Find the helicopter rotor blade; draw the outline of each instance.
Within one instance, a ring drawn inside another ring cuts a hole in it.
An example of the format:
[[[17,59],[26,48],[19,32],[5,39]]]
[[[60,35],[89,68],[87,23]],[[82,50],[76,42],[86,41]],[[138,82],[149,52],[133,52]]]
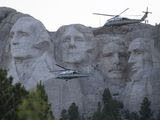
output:
[[[148,13],[152,14],[152,12],[148,12],[148,7],[147,5],[146,11],[141,11],[144,13]]]
[[[66,70],[71,70],[69,69],[68,69],[60,65],[56,64],[57,66]]]
[[[148,13],[152,14],[152,12],[142,11],[144,13]]]
[[[49,71],[52,72],[56,72],[67,71],[65,70],[57,70],[53,71]]]
[[[144,16],[142,15],[124,15],[127,16]]]
[[[129,9],[130,8],[127,8],[119,14],[117,15],[104,14],[98,13],[94,13],[92,14],[98,15],[109,16],[113,16],[113,18],[116,17],[120,16],[120,15]]]
[[[125,10],[120,13],[121,14],[116,15],[112,18],[110,19],[113,19],[120,16],[120,15],[129,9],[130,8],[126,8]]]
[[[116,16],[119,16],[123,13],[129,9],[130,8],[127,8],[118,15]]]
[[[109,16],[116,16],[114,15],[104,14],[98,13],[94,13],[92,14],[98,15]]]

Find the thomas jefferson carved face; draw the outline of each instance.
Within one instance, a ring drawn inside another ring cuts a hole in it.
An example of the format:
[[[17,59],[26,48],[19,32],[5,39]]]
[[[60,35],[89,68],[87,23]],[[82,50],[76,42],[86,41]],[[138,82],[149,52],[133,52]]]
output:
[[[61,48],[62,60],[67,63],[79,63],[87,59],[87,52],[90,48],[90,46],[84,35],[85,34],[81,32],[74,27],[72,26],[70,26],[70,28],[69,26],[61,37],[61,42],[60,44]]]
[[[140,73],[138,72],[148,68],[150,65],[151,67],[152,61],[151,49],[151,44],[150,44],[148,40],[148,42],[143,38],[138,38],[134,40],[133,40],[129,46],[128,52],[129,50],[130,55],[128,63],[132,65],[131,69],[132,71],[132,72],[136,73]]]
[[[14,24],[10,32],[11,42],[11,52],[13,57],[17,59],[25,59],[32,58],[37,56],[41,53],[39,49],[37,48],[36,47],[36,41],[40,39],[39,36],[40,32],[39,25],[41,23],[36,23],[38,22],[34,19],[30,17],[22,17]]]
[[[124,72],[127,65],[126,62],[127,64],[127,57],[126,50],[124,44],[121,44],[121,42],[118,43],[117,41],[121,40],[116,38],[115,40],[111,41],[108,43],[104,44],[101,57],[100,59],[101,67],[102,71],[105,76],[106,74],[108,78],[119,79],[124,77]]]

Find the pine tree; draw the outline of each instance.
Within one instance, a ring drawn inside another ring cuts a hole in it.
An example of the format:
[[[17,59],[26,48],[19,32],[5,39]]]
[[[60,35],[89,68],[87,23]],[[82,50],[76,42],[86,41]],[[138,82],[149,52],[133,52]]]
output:
[[[58,120],[68,120],[68,115],[67,110],[63,109],[61,113],[61,118]]]
[[[105,89],[103,93],[103,100],[104,106],[102,110],[102,117],[101,115],[102,120],[121,120],[121,116],[120,111],[123,107],[123,104],[120,102],[116,100],[112,99],[112,97],[109,89]]]
[[[105,87],[105,89],[102,96],[103,98],[102,97],[103,101],[104,105],[105,104],[109,102],[111,99],[112,101],[112,98],[109,88],[106,89]]]
[[[130,113],[128,109],[127,110],[123,110],[123,117],[127,120],[129,120],[130,116]]]
[[[102,115],[101,111],[102,107],[101,109],[101,104],[102,103],[98,102],[98,105],[96,113],[95,111],[93,115],[92,120],[101,120],[101,113]]]
[[[1,70],[0,68],[0,120],[15,120],[19,119],[17,117],[16,111],[18,107],[18,106],[21,102],[22,98],[23,98],[29,93],[23,88],[25,87],[22,87],[20,83],[18,83],[14,85],[12,84],[13,78],[11,77],[7,77],[8,75],[7,76],[7,71],[5,70]]]
[[[158,110],[158,113],[156,117],[156,120],[160,120],[160,110]]]
[[[105,89],[102,96],[103,103],[104,107],[103,106],[101,118],[104,119],[109,115],[110,111],[110,104],[109,106],[111,99],[112,101],[112,97],[109,89],[108,88],[106,89],[105,87]]]
[[[138,114],[135,112],[131,112],[130,114],[130,118],[127,120],[139,120],[140,119]]]
[[[48,98],[45,92],[44,86],[40,83],[41,84],[38,84],[35,90],[30,92],[28,96],[24,99],[23,99],[22,103],[19,107],[17,111],[19,119],[22,120],[54,120],[54,116],[53,116],[51,111],[50,109],[50,105],[48,103]]]
[[[78,105],[77,107],[75,103],[72,103],[68,110],[68,112],[69,120],[80,120],[80,114],[79,116]]]
[[[145,98],[144,96],[143,102],[142,100],[140,111],[139,112],[140,116],[140,120],[148,120],[152,119],[153,113],[150,107],[151,103],[146,96]]]
[[[125,110],[124,112],[124,116],[125,120],[139,120],[139,115],[135,112],[131,112],[130,114],[129,110]]]

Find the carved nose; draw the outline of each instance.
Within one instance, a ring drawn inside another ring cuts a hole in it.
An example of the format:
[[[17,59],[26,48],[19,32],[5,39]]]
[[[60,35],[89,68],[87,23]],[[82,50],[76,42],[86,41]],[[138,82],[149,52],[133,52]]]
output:
[[[134,61],[133,57],[134,58],[131,54],[128,61],[128,63],[133,63]]]
[[[71,38],[70,43],[71,45],[75,45],[75,41],[74,38]]]
[[[116,54],[115,53],[114,58],[113,60],[114,64],[119,64],[120,60],[119,61],[119,56],[120,55]]]
[[[73,39],[72,37],[69,44],[69,48],[76,48],[75,43],[74,37]]]
[[[19,43],[17,41],[17,34],[15,33],[12,37],[11,41],[12,45],[18,45]]]

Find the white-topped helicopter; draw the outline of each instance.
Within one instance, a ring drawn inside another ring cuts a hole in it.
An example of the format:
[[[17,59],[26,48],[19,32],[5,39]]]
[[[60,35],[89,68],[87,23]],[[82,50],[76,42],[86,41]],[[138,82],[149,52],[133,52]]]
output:
[[[59,79],[63,79],[67,81],[73,79],[77,78],[88,77],[89,75],[78,71],[66,68],[60,65],[56,64],[58,67],[63,68],[63,70],[58,70],[53,72],[59,72],[57,76],[54,78]]]
[[[148,12],[148,6],[146,10],[147,11],[143,11],[144,14],[142,18],[140,19],[131,19],[123,17],[121,17],[119,16],[130,8],[128,8],[126,9],[119,14],[117,15],[102,14],[100,13],[92,13],[96,15],[110,16],[114,16],[112,18],[108,19],[106,23],[103,25],[106,26],[110,27],[111,25],[111,27],[114,26],[118,26],[130,24],[141,23],[143,21],[145,21],[146,17],[147,19],[148,13],[152,13],[150,12]]]

